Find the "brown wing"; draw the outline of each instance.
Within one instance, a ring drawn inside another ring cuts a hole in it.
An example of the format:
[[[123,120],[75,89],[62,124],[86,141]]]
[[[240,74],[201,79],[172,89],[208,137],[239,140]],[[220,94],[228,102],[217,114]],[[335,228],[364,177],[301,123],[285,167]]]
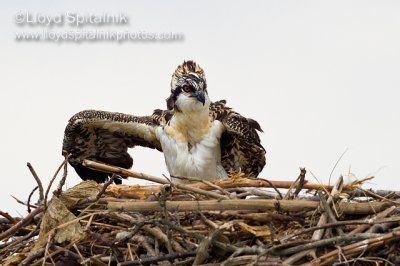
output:
[[[226,129],[221,138],[221,161],[222,165],[227,172],[232,171],[240,171],[248,177],[257,177],[265,165],[265,156],[266,152],[260,141],[257,131],[263,132],[260,126],[255,120],[244,117],[230,108],[225,106],[226,101],[222,100],[211,104],[210,111],[212,117],[222,122]]]
[[[161,146],[154,133],[155,128],[165,121],[165,117],[168,112],[156,110],[152,116],[136,116],[120,113],[90,110],[86,110],[76,114],[71,118],[66,126],[63,143],[63,155],[69,154],[69,163],[73,166],[80,177],[84,180],[94,180],[98,182],[104,182],[108,180],[109,174],[96,171],[87,168],[82,165],[83,159],[88,159],[102,162],[125,168],[130,168],[134,162],[127,150],[137,145],[156,149],[161,151]],[[120,179],[115,182],[120,183]]]

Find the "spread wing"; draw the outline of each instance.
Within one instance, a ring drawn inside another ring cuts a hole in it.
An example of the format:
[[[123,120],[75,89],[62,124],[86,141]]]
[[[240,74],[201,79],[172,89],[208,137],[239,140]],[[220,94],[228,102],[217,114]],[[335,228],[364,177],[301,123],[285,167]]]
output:
[[[161,146],[155,135],[155,130],[158,126],[166,124],[173,115],[173,111],[155,110],[152,116],[135,116],[121,113],[90,110],[86,110],[76,114],[71,118],[66,126],[63,143],[63,155],[69,155],[69,162],[83,180],[94,180],[98,182],[104,182],[109,179],[110,174],[88,169],[81,164],[85,158],[125,168],[132,168],[133,160],[129,154],[128,149],[138,145],[155,149],[162,151]],[[225,106],[226,101],[220,101],[210,104],[210,114],[213,118],[221,121],[226,129],[221,138],[221,163],[226,171],[240,171],[250,177],[257,177],[265,165],[265,150],[261,144],[257,131],[262,131],[259,125],[256,121],[244,117],[230,108]],[[122,183],[119,178],[115,183]]]
[[[221,100],[223,101],[214,102],[210,107],[210,114],[213,118],[221,121],[225,127],[226,130],[221,137],[221,161],[222,165],[227,172],[232,171],[240,171],[249,177],[257,177],[265,165],[265,156],[266,152],[260,141],[257,131],[263,132],[260,126],[255,120],[244,117],[225,105],[227,101]]]
[[[80,177],[84,180],[90,179],[99,182],[105,182],[111,174],[95,171],[87,168],[82,165],[83,159],[88,159],[98,161],[125,168],[130,168],[134,162],[127,150],[137,145],[152,148],[161,151],[161,146],[155,135],[155,128],[161,124],[165,123],[165,119],[168,115],[168,111],[155,110],[153,116],[135,116],[121,113],[90,110],[86,110],[75,114],[69,121],[65,130],[63,144],[63,155],[69,155],[69,163],[73,166]],[[115,179],[116,183],[121,183],[121,179]]]

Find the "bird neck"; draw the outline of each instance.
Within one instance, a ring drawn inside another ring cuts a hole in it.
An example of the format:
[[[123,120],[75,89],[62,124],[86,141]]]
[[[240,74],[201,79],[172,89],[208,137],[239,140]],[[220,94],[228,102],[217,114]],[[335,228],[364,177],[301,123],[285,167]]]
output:
[[[200,142],[205,134],[209,133],[210,127],[210,122],[209,109],[206,105],[205,108],[198,110],[190,112],[183,112],[177,111],[174,115],[170,122],[169,126],[181,134],[184,140],[188,142],[195,143]]]

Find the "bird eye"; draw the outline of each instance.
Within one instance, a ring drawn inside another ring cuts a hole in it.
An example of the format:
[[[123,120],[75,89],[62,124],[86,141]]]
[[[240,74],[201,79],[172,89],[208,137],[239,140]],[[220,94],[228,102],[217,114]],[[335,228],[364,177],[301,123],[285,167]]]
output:
[[[187,93],[192,91],[192,88],[190,86],[184,85],[182,88],[183,91]]]

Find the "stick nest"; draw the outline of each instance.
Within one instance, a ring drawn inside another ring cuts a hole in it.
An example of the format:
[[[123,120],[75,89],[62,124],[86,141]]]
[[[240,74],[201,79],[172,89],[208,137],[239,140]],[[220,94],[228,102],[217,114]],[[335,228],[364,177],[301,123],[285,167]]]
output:
[[[64,174],[57,189],[48,202],[41,187],[41,200],[36,204],[26,203],[30,212],[25,218],[15,218],[0,210],[0,247],[1,265],[200,265],[400,265],[400,216],[398,207],[400,192],[363,190],[360,182],[344,186],[341,176],[333,186],[309,183],[305,178],[306,173],[304,168],[295,181],[286,182],[244,178],[240,173],[233,174],[232,178],[207,182],[179,183],[88,161],[91,168],[162,183],[151,186],[113,185],[111,180],[103,185],[90,181],[85,181],[65,191],[61,190],[67,175],[65,161],[59,170],[64,167]]]

